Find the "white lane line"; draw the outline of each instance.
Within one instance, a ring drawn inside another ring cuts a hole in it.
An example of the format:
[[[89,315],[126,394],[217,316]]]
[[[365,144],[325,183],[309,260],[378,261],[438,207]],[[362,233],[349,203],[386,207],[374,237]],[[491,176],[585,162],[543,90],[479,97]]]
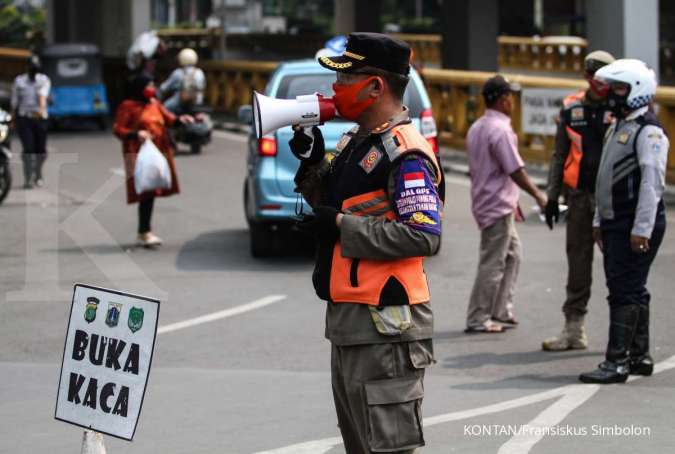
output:
[[[230,140],[239,142],[244,143],[248,141],[248,135],[241,133],[237,133],[226,131],[219,130],[215,130],[211,132],[213,136],[218,138]]]
[[[575,384],[563,386],[542,392],[498,403],[472,409],[448,413],[423,419],[423,423],[425,427],[496,413],[537,403],[557,397],[561,397],[532,420],[528,425],[541,427],[554,426],[564,419],[570,413],[588,400],[600,389],[602,385]],[[253,454],[325,454],[333,448],[342,444],[342,439],[338,436],[265,451],[261,451]],[[526,430],[524,434],[515,436],[501,447],[498,454],[527,454],[542,437],[536,435],[531,438]],[[660,373],[675,368],[675,355],[655,365],[654,374]],[[640,380],[642,376],[630,376],[629,381]]]
[[[525,425],[534,430],[521,430],[499,448],[498,454],[526,454],[543,438],[546,432],[545,428],[550,428],[556,426],[568,416],[573,411],[582,405],[589,399],[599,390],[601,385],[574,385],[564,396],[557,400]]]
[[[222,319],[237,315],[254,310],[279,302],[287,298],[287,295],[270,295],[248,303],[232,308],[197,317],[180,322],[173,323],[168,325],[160,326],[157,331],[158,334],[167,333]]]

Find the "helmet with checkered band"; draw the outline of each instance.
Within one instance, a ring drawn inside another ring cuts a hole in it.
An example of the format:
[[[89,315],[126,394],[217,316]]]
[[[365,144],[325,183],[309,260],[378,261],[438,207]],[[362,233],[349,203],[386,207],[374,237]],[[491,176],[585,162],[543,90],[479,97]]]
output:
[[[613,110],[622,108],[626,110],[630,111],[640,108],[649,104],[655,95],[657,83],[654,71],[648,67],[643,61],[635,59],[620,59],[599,69],[595,73],[594,78],[610,85],[618,83],[629,85],[629,90],[627,94],[622,96],[612,96],[613,90],[610,90],[610,95],[608,99],[609,106]]]

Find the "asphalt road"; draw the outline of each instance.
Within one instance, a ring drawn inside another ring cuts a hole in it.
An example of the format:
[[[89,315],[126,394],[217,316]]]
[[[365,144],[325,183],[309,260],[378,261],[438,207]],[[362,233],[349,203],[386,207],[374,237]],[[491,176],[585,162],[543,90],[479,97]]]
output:
[[[245,164],[244,138],[220,132],[202,156],[180,155],[177,159],[182,195],[157,201],[153,225],[166,244],[156,251],[135,248],[136,207],[125,204],[119,143],[109,133],[71,131],[51,135],[45,188],[22,191],[18,156],[14,156],[15,185],[0,212],[0,453],[74,453],[80,450],[82,429],[52,419],[73,283],[82,282],[161,298],[160,327],[279,296],[266,307],[159,334],[148,389],[134,442],[105,437],[108,453],[342,453],[330,389],[328,342],[323,338],[324,305],[315,298],[310,281],[311,259],[301,254],[266,260],[251,259],[241,194]],[[520,327],[504,334],[467,335],[463,333],[466,306],[476,268],[479,235],[469,211],[468,180],[450,174],[442,253],[426,262],[436,315],[435,352],[438,363],[429,371],[425,383],[426,453],[506,453],[567,454],[572,451],[605,453],[672,452],[675,447],[672,422],[675,406],[675,339],[672,335],[675,256],[675,242],[670,230],[652,269],[652,353],[659,363],[658,374],[622,385],[601,387],[577,384],[576,376],[601,362],[607,335],[607,309],[601,263],[596,256],[593,293],[588,320],[589,350],[551,354],[540,351],[541,340],[559,331],[566,270],[563,227],[550,232],[533,216],[518,226],[525,250],[515,302]],[[529,209],[535,203],[523,197],[523,206]]]

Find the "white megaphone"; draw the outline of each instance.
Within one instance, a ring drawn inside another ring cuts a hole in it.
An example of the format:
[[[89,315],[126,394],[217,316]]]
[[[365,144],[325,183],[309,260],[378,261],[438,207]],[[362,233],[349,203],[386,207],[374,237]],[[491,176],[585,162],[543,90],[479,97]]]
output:
[[[298,96],[294,99],[279,99],[268,97],[254,91],[253,96],[253,115],[255,130],[258,139],[281,127],[292,125],[310,126],[319,125],[336,117],[336,111],[333,99],[324,97],[320,94],[304,95]]]

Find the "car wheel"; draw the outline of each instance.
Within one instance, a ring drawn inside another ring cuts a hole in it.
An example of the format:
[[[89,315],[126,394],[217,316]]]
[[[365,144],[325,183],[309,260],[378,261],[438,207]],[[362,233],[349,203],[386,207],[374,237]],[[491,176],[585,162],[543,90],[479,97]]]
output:
[[[252,222],[249,224],[250,242],[250,252],[253,257],[258,258],[269,257],[275,255],[276,251],[276,240],[278,236],[278,232],[274,231],[268,226],[262,223],[256,223]]]
[[[107,120],[106,116],[99,116],[96,120],[99,130],[104,131],[107,129]]]
[[[199,143],[192,143],[191,145],[190,143],[190,148],[191,154],[200,154],[201,152],[202,145]]]

